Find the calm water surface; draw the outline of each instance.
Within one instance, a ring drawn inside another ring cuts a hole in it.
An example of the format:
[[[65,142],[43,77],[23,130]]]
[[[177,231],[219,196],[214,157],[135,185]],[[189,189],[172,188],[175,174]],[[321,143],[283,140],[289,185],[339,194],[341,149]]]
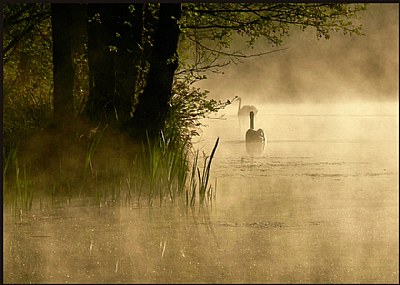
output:
[[[97,208],[81,200],[43,212],[35,210],[24,220],[15,221],[5,212],[3,226],[3,278],[6,283],[185,283],[399,283],[399,160],[398,103],[375,105],[280,105],[260,106],[255,123],[256,128],[263,128],[267,136],[267,143],[262,154],[253,155],[246,152],[244,136],[249,124],[247,118],[239,120],[234,106],[227,107],[223,120],[210,119],[205,122],[208,126],[194,145],[209,155],[217,137],[220,141],[212,167],[212,183],[216,183],[216,199],[208,209],[187,209],[179,206],[173,207],[132,209],[121,207]]]

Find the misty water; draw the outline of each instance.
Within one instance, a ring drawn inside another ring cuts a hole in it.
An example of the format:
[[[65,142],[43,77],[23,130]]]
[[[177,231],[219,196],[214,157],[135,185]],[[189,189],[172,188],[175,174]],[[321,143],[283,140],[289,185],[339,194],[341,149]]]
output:
[[[89,206],[84,200],[72,199],[68,205],[61,204],[45,211],[34,209],[25,219],[13,219],[5,208],[3,226],[3,274],[5,283],[194,283],[399,283],[399,277],[399,159],[398,103],[325,104],[289,104],[257,105],[259,111],[255,119],[255,129],[263,128],[268,140],[263,153],[251,154],[246,151],[245,134],[249,126],[248,118],[239,121],[235,103],[219,114],[224,114],[223,119],[207,119],[201,136],[195,139],[194,147],[209,154],[218,136],[220,141],[211,169],[211,182],[216,189],[215,198],[207,208],[186,208],[182,206],[141,208]]]

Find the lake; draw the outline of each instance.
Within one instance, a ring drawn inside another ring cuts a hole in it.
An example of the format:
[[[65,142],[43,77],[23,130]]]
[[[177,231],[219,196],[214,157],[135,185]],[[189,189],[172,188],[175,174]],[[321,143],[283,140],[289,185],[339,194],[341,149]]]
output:
[[[83,199],[72,199],[68,204],[62,203],[46,210],[33,209],[25,219],[16,219],[4,208],[3,231],[3,283],[399,283],[399,131],[398,102],[390,103],[314,104],[288,104],[260,105],[255,120],[255,129],[262,128],[266,134],[267,142],[262,153],[249,153],[246,149],[245,134],[249,126],[249,119],[238,119],[236,105],[227,106],[222,119],[207,119],[202,122],[208,125],[194,142],[194,147],[209,155],[218,136],[220,140],[211,168],[211,182],[214,187],[215,198],[206,208],[198,207],[191,209],[180,205],[148,208],[110,207],[98,207]]]

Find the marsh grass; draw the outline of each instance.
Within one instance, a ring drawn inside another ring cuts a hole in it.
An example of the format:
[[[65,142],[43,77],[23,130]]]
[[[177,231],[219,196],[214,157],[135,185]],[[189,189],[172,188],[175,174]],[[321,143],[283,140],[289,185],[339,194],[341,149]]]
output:
[[[189,148],[187,140],[182,141],[177,137],[173,135],[166,136],[161,132],[159,141],[153,144],[147,136],[148,159],[147,161],[146,149],[144,146],[143,149],[140,165],[146,165],[149,176],[149,201],[151,201],[153,197],[158,196],[160,205],[167,199],[171,201],[175,201],[176,197],[183,193],[185,187],[188,169]],[[138,179],[142,181],[148,175],[142,172],[143,177]]]
[[[143,207],[162,206],[179,202],[191,207],[195,206],[197,202],[201,204],[208,203],[212,197],[213,189],[209,182],[212,161],[219,142],[218,138],[209,156],[204,155],[204,161],[200,158],[199,151],[194,152],[189,141],[170,133],[160,133],[160,139],[153,141],[147,138],[147,142],[143,143],[140,150],[129,157],[123,155],[117,156],[111,156],[105,151],[100,150],[110,143],[103,141],[104,128],[95,135],[86,149],[86,153],[82,153],[81,166],[77,165],[74,174],[68,166],[68,152],[63,154],[59,160],[56,177],[50,177],[47,184],[37,184],[28,166],[19,163],[17,148],[7,153],[3,153],[4,160],[3,175],[3,190],[8,199],[4,199],[4,203],[11,205],[15,212],[20,210],[26,212],[32,209],[34,197],[38,197],[38,202],[40,209],[44,208],[46,198],[52,208],[61,198],[68,203],[74,198],[92,198],[95,204],[101,207],[108,206],[124,206]],[[105,160],[100,156],[105,153],[109,155]],[[130,159],[130,163],[125,162]]]
[[[204,203],[205,198],[210,199],[211,199],[213,189],[211,185],[209,185],[210,172],[211,168],[212,159],[213,159],[219,142],[219,138],[217,138],[216,142],[210,155],[211,156],[206,156],[204,160],[202,172],[200,173],[199,167],[198,169],[197,167],[197,171],[199,179],[199,189],[200,203]]]
[[[211,165],[213,159],[217,148],[219,143],[219,137],[217,139],[210,156],[203,154],[204,158],[203,165],[200,169],[199,164],[199,151],[197,150],[192,164],[190,180],[189,181],[189,186],[185,196],[187,205],[194,206],[196,201],[196,197],[198,196],[200,204],[203,204],[207,201],[209,201],[216,196],[212,196],[213,190],[216,191],[216,183],[214,190],[209,184]]]
[[[6,156],[4,148],[3,151],[4,162],[3,171],[3,197],[5,202],[10,204],[11,210],[15,215],[25,213],[29,211],[32,207],[33,200],[34,194],[34,187],[32,187],[32,181],[30,177],[30,172],[28,167],[24,164],[21,166],[19,163],[17,156],[17,147],[14,147]]]
[[[27,166],[23,165],[22,170],[23,170],[22,175],[22,177],[19,176],[20,172],[20,169],[17,162],[16,165],[16,183],[17,197],[19,197],[19,204],[17,200],[17,205],[15,205],[24,211],[27,211],[31,209],[33,200],[34,192],[34,188],[32,187],[32,183],[28,173],[27,172],[26,167]]]
[[[90,169],[91,174],[93,174],[93,165],[92,161],[95,151],[105,132],[108,126],[107,124],[103,129],[99,131],[99,126],[89,131],[89,137],[91,140],[88,144],[88,146],[85,157],[84,173],[84,177],[86,177],[89,167]]]
[[[8,170],[10,166],[16,159],[17,147],[13,147],[7,154],[5,148],[3,148],[3,190],[4,192],[7,188],[7,182],[6,178]]]

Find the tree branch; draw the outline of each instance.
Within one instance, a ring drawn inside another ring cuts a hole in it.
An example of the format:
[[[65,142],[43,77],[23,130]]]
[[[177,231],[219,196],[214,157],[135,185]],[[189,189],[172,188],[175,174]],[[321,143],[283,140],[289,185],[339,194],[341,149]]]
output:
[[[189,39],[197,44],[204,49],[209,51],[218,53],[219,54],[231,57],[238,58],[248,58],[261,56],[288,49],[289,48],[278,49],[266,52],[263,52],[255,54],[246,55],[239,53],[232,53],[224,52],[220,50],[216,50],[211,48],[209,48],[202,44],[198,41],[194,39],[190,36],[186,34],[186,35]]]

